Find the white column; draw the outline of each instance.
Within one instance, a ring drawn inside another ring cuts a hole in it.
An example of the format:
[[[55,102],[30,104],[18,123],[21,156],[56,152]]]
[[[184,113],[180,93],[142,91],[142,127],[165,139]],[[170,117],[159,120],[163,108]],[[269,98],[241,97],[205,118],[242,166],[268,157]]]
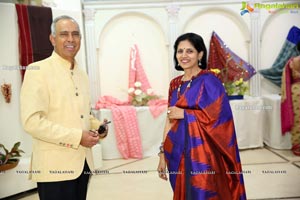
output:
[[[172,3],[168,5],[167,4],[166,11],[168,12],[169,26],[169,64],[170,62],[169,71],[169,79],[171,79],[178,75],[179,75],[180,72],[176,71],[174,67],[173,55],[174,53],[173,46],[179,34],[178,31],[178,14],[180,10],[180,8],[178,4]]]
[[[97,61],[97,54],[96,43],[97,39],[95,36],[95,19],[94,21],[95,15],[95,10],[93,9],[83,9],[85,24],[85,34],[86,48],[86,52],[87,66],[90,84],[91,94],[91,102],[93,109],[94,107],[96,102],[100,96],[100,88],[99,71],[99,67]]]
[[[250,53],[250,62],[256,70],[257,74],[252,77],[250,81],[250,95],[255,96],[260,96],[261,92],[260,88],[261,86],[259,72],[258,72],[261,67],[261,52],[260,45],[261,47],[260,34],[261,30],[260,25],[260,11],[259,9],[255,9],[255,11],[251,13],[250,12],[251,26],[251,38],[250,42],[251,46]]]

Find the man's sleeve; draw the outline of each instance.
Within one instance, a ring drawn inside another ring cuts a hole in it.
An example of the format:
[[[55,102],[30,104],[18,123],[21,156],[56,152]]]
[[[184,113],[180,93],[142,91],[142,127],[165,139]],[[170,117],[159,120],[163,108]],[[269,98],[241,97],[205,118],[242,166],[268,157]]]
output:
[[[82,134],[82,130],[74,128],[67,128],[59,124],[54,122],[47,119],[48,111],[49,99],[49,95],[47,86],[45,82],[42,70],[28,70],[26,72],[21,90],[20,100],[21,120],[24,129],[28,133],[33,137],[37,139],[63,146],[74,148],[78,148],[81,140]]]

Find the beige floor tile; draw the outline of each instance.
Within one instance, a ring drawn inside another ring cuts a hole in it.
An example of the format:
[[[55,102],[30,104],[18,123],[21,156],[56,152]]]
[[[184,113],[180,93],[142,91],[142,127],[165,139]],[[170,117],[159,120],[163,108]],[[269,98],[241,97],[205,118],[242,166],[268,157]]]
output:
[[[103,175],[93,176],[90,183],[87,200],[94,200],[98,199],[105,200],[153,200],[165,200],[172,199],[172,190],[169,182],[159,179],[155,171],[142,174],[119,174]]]
[[[300,167],[300,162],[294,162],[294,164]]]
[[[277,199],[286,197],[289,198],[296,198],[300,197],[300,191],[298,186],[300,185],[300,169],[290,163],[276,163],[272,164],[248,165],[243,166],[243,171],[249,172],[251,173],[245,173],[244,175],[246,190],[248,199],[257,199],[272,198]]]
[[[101,168],[99,169],[101,170],[105,170],[113,168],[124,165],[138,161],[137,159],[113,159],[111,160],[103,160],[103,164]]]
[[[150,157],[146,158],[136,161],[119,165],[119,164],[115,167],[111,169],[108,170],[110,174],[111,173],[122,173],[125,171],[146,171],[156,171],[157,167],[159,161],[157,156],[153,157]]]
[[[284,198],[284,200],[300,200],[300,197],[296,197],[298,198]]]
[[[290,161],[300,161],[300,156],[297,156],[293,154],[291,150],[280,150],[269,148],[269,150],[283,157],[284,157]]]
[[[22,200],[39,200],[39,198],[37,192],[33,192],[35,193],[31,193],[26,196],[27,197],[21,197],[15,199]]]
[[[154,156],[139,160],[133,159],[124,160],[120,159],[103,161],[103,166],[99,171],[104,173],[92,177],[89,185],[88,196],[87,200],[95,200],[99,199],[104,200],[141,200],[167,200],[172,199],[172,190],[169,181],[166,182],[158,178],[156,170],[158,162],[158,157]],[[241,159],[243,164],[244,177],[248,200],[260,199],[278,199],[282,198],[292,200],[300,199],[300,190],[296,187],[300,185],[300,160],[289,151],[261,149],[240,150]],[[21,200],[38,200],[37,194],[30,194],[25,198],[21,198]]]
[[[267,149],[263,148],[256,148],[258,149],[254,149],[240,150],[240,153],[241,161],[243,165],[254,164],[274,163],[278,163],[287,162],[287,161]]]

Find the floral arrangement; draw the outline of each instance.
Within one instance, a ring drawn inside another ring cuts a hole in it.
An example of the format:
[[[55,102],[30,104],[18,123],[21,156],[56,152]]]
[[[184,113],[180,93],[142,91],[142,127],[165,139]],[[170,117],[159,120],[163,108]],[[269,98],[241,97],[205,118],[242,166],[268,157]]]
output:
[[[249,89],[249,87],[248,82],[243,81],[243,78],[238,79],[240,80],[232,81],[224,83],[224,86],[228,95],[243,95],[247,93]]]
[[[224,89],[225,87],[226,92],[229,96],[234,95],[244,95],[249,91],[249,87],[248,82],[246,82],[242,79],[244,78],[240,78],[240,79],[232,81],[227,81],[223,83]],[[214,72],[216,74],[220,74],[221,71],[218,69],[210,69],[210,71]]]
[[[20,149],[19,148],[19,147],[21,143],[20,142],[16,142],[18,143],[15,143],[13,147],[12,147],[10,151],[2,144],[0,144],[0,171],[4,171],[12,168],[16,166],[18,166],[17,165],[19,161],[19,157],[21,157],[21,153],[24,153],[24,151]]]
[[[146,92],[142,91],[141,86],[142,86],[141,82],[138,82],[138,81],[134,83],[134,87],[129,88],[128,90],[128,94],[132,97],[131,100],[131,104],[134,106],[147,106],[149,101],[155,99],[159,99],[160,97],[155,94],[154,93],[153,89],[149,88]]]

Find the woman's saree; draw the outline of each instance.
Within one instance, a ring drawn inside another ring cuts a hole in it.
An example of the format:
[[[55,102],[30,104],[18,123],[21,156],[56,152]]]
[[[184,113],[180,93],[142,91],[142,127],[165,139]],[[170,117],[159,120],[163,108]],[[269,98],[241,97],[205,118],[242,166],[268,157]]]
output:
[[[177,120],[173,120],[171,129],[168,134],[164,144],[164,149],[171,185],[174,192],[174,200],[198,200],[202,199],[217,200],[231,200],[246,199],[243,177],[232,114],[225,90],[220,81],[216,76],[206,70],[202,70],[191,82],[181,82],[182,75],[174,79],[170,82],[169,99],[169,106],[176,106],[184,109],[184,119]],[[186,86],[190,83],[190,88]]]

